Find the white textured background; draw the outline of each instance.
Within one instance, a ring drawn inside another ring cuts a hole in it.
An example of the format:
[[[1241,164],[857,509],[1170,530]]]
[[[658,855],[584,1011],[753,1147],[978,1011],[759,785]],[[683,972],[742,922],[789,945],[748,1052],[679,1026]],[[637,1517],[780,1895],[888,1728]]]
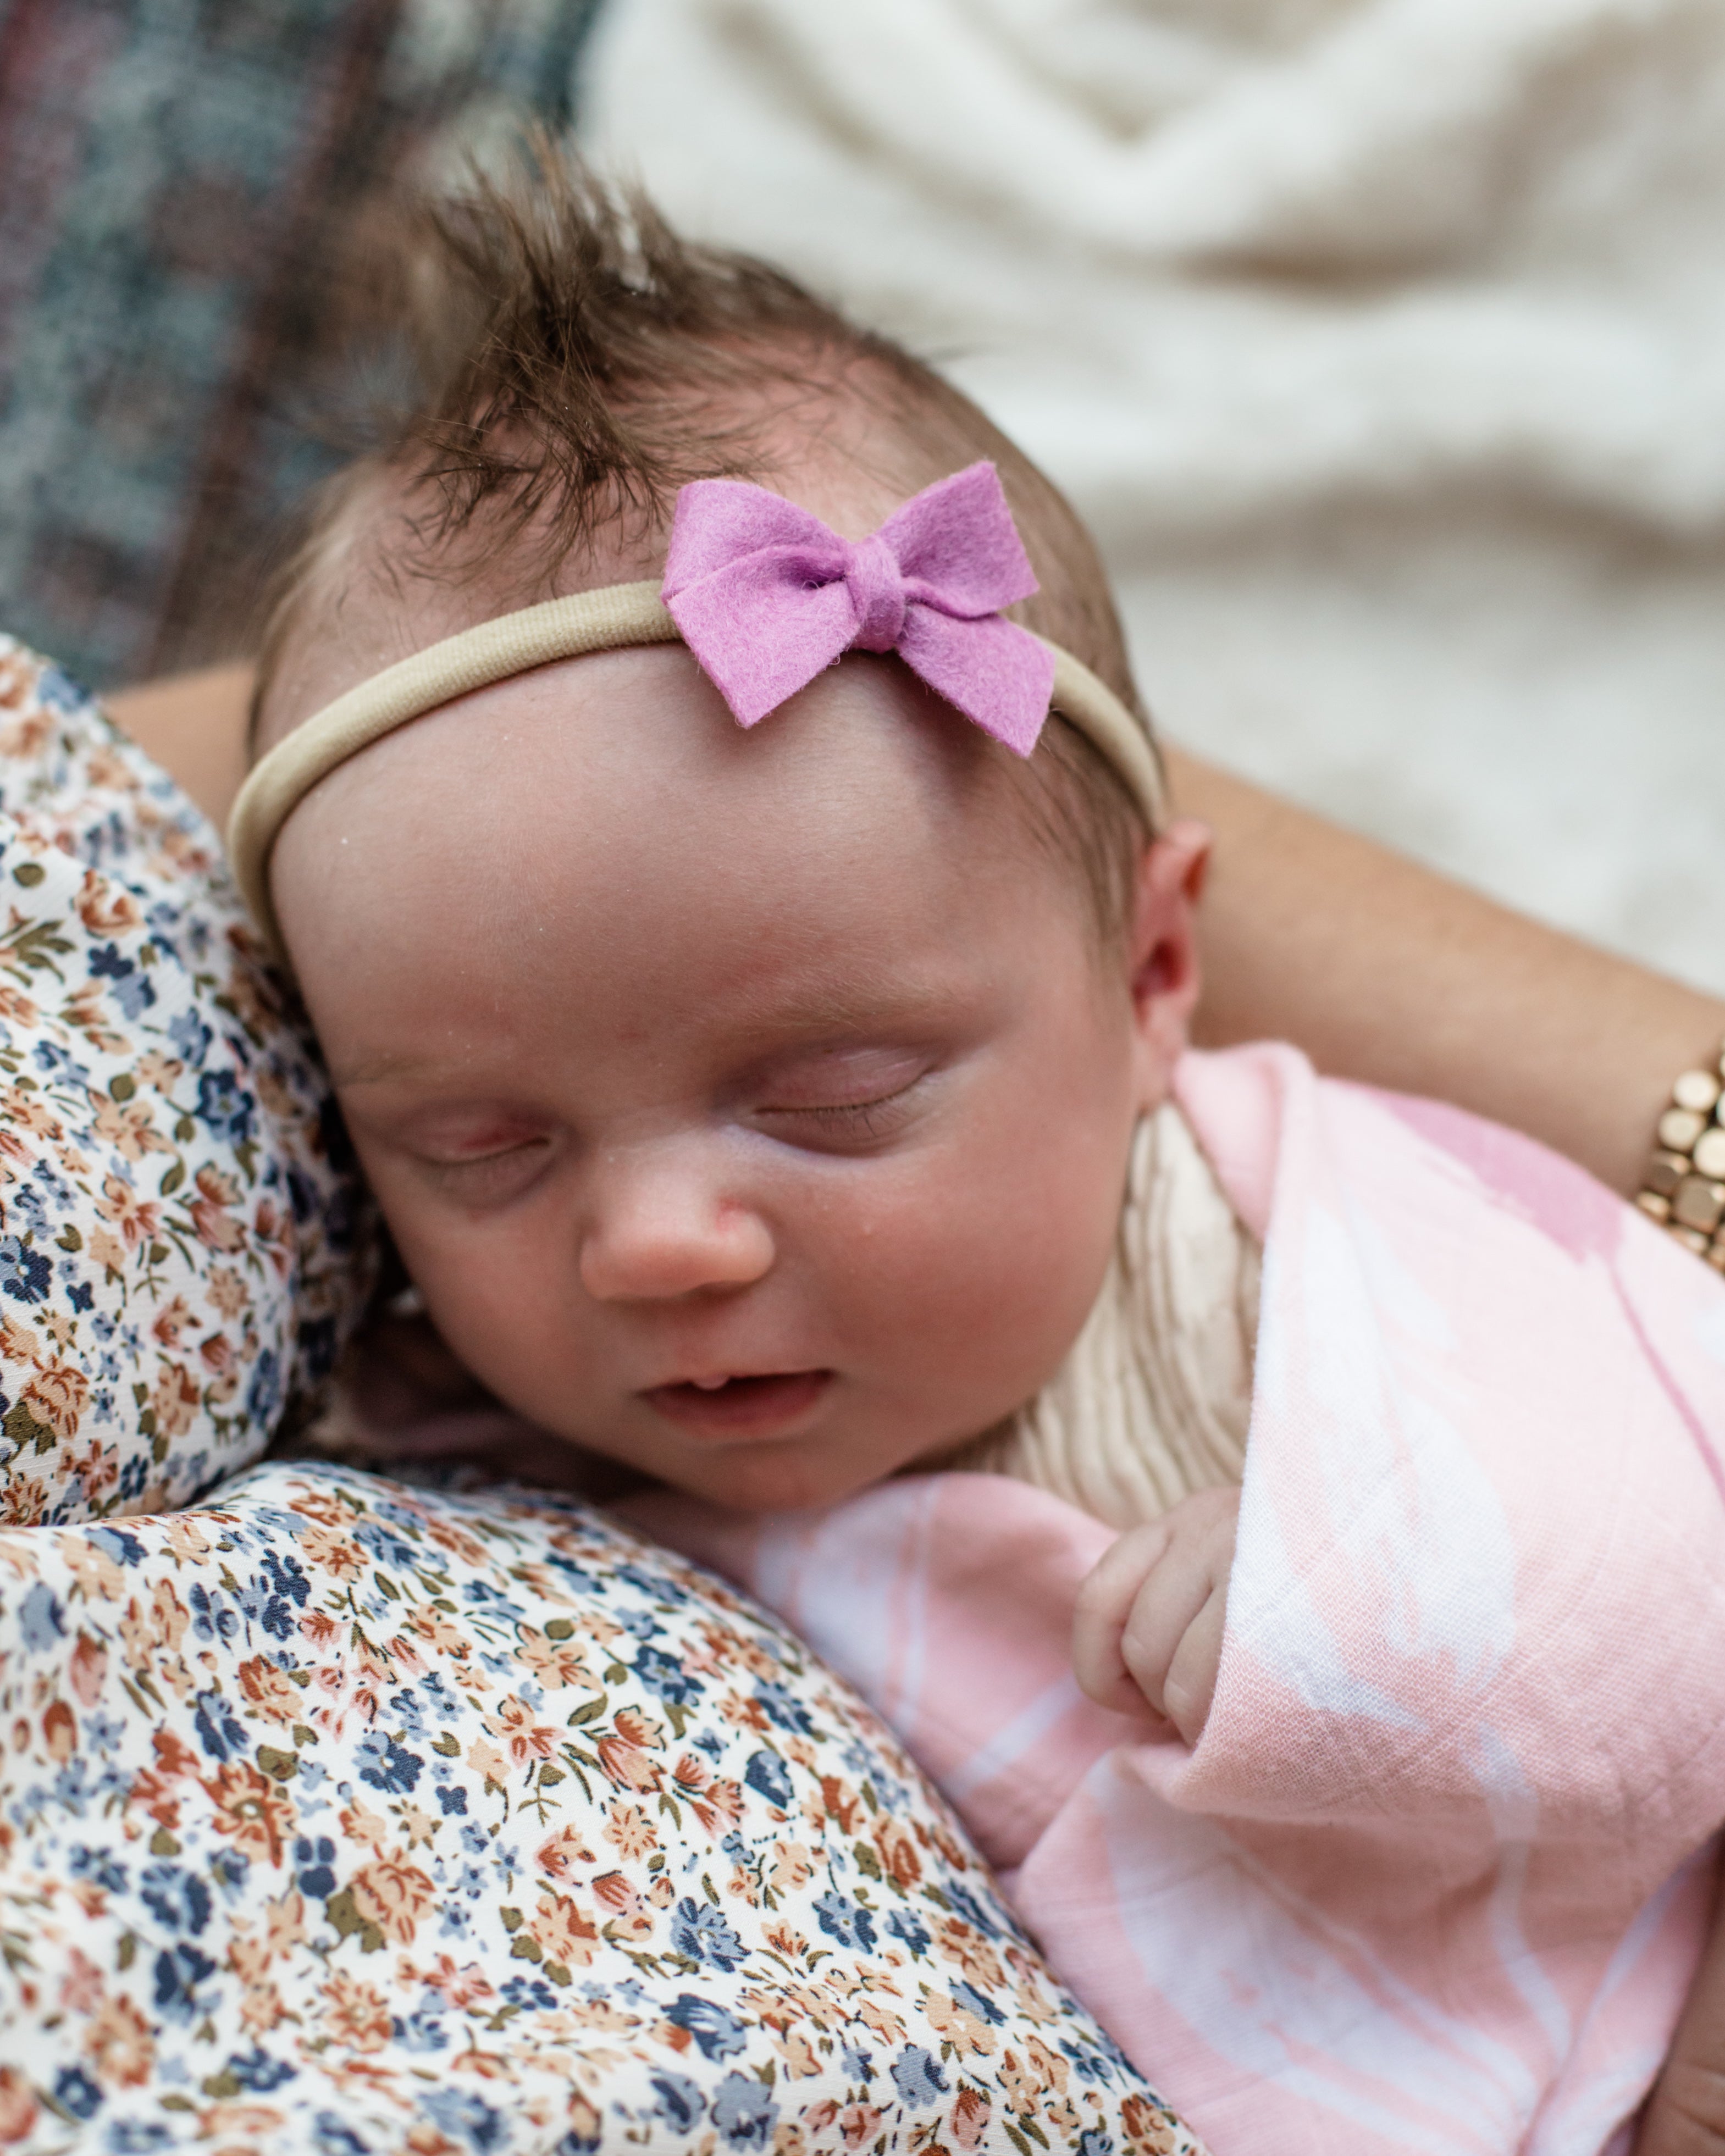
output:
[[[683,226],[766,253],[938,359],[1066,486],[1103,540],[1128,618],[1140,677],[1166,730],[1213,756],[1548,917],[1725,990],[1725,0],[614,0],[583,71],[586,140],[608,165],[639,175]]]

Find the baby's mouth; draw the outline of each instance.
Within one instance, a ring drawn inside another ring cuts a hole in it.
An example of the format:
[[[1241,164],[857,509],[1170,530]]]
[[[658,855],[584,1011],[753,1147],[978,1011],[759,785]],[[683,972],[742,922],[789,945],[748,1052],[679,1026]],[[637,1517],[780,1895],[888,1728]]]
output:
[[[724,1378],[711,1382],[686,1381],[654,1387],[638,1396],[678,1427],[693,1435],[766,1436],[783,1434],[818,1404],[832,1383],[835,1373],[824,1368],[802,1371]]]

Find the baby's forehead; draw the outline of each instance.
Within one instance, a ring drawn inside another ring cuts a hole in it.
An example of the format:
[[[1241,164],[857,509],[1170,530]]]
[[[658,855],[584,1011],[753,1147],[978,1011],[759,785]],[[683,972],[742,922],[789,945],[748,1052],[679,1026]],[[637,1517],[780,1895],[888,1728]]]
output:
[[[308,565],[300,604],[290,613],[261,702],[256,750],[261,755],[341,694],[399,661],[475,625],[557,597],[658,578],[664,571],[672,505],[619,501],[588,514],[578,544],[566,544],[555,511],[520,523],[502,509],[441,537],[424,475],[383,471],[358,483]],[[864,414],[843,406],[818,419],[809,413],[762,423],[746,476],[785,494],[848,538],[873,531],[926,476],[906,446],[870,429]]]

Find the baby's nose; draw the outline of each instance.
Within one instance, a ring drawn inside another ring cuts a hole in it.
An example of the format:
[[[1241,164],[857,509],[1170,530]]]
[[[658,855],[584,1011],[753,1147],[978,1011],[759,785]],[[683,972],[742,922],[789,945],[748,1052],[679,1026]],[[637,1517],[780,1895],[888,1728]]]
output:
[[[761,1215],[733,1196],[707,1185],[698,1174],[665,1164],[616,1163],[604,1178],[583,1237],[578,1266],[584,1287],[598,1301],[660,1300],[714,1290],[742,1288],[762,1277],[773,1264],[773,1235]]]

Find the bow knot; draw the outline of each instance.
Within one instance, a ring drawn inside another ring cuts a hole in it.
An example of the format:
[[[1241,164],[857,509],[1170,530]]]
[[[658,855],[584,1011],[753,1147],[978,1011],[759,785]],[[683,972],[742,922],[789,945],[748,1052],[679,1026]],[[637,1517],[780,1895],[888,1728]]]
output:
[[[752,726],[850,649],[896,653],[920,677],[978,725],[1022,756],[1031,752],[1047,712],[1054,678],[1054,654],[1036,636],[1002,618],[1001,609],[1038,589],[993,465],[983,461],[920,492],[865,540],[848,543],[806,510],[756,485],[733,480],[696,481],[680,491],[661,594],[684,639],[742,726]]]
[[[900,640],[908,606],[905,583],[897,557],[878,531],[850,547],[845,581],[856,613],[857,626],[853,640],[855,649],[882,654],[894,650]]]

